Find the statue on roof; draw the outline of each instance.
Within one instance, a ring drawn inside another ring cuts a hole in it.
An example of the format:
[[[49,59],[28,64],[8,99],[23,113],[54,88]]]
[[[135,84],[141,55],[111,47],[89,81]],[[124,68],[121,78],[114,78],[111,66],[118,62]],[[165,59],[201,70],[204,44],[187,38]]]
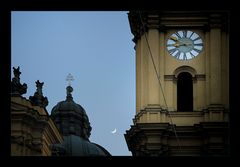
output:
[[[18,65],[18,68],[14,68],[13,66],[13,70],[14,76],[12,79],[11,86],[11,94],[17,94],[21,95],[26,93],[27,91],[27,85],[26,83],[22,84],[20,82],[20,77],[21,71],[20,73],[20,68]]]
[[[41,83],[41,81],[40,83],[38,79],[35,83],[36,83],[36,87],[37,87],[36,93],[39,95],[44,95],[42,93],[42,89],[44,82]]]
[[[42,89],[44,82],[40,82],[38,79],[35,83],[36,83],[36,88],[37,86],[36,93],[35,91],[34,96],[30,96],[29,99],[33,105],[38,105],[36,106],[44,107],[44,108],[48,105],[48,101],[47,97],[44,97],[42,91]]]

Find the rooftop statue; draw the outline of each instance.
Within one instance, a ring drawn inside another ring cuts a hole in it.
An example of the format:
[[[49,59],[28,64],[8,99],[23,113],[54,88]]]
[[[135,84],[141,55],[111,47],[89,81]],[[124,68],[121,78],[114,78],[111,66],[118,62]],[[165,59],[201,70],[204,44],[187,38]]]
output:
[[[21,71],[20,73],[20,68],[18,65],[18,68],[14,68],[13,66],[13,70],[14,76],[12,79],[11,86],[11,93],[14,94],[19,94],[21,95],[26,93],[27,91],[27,85],[26,83],[22,84],[20,82],[20,77]]]
[[[35,91],[34,96],[30,96],[29,98],[32,104],[35,105],[43,107],[46,107],[48,105],[48,101],[47,97],[44,97],[42,91],[42,89],[44,82],[40,82],[38,79],[35,83],[36,83],[36,88],[37,86],[36,93]]]

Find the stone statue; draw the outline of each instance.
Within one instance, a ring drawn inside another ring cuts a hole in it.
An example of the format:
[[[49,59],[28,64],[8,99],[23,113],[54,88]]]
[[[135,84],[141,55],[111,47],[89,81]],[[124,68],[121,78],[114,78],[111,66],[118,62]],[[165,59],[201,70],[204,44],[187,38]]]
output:
[[[15,80],[15,82],[20,83],[20,77],[21,71],[20,73],[20,69],[19,65],[17,69],[13,67],[14,72],[13,70],[14,74],[14,76],[13,80]]]
[[[14,68],[13,66],[13,70],[14,76],[12,79],[11,86],[11,93],[14,94],[19,94],[21,95],[26,93],[27,91],[27,85],[26,83],[22,84],[20,82],[20,77],[21,71],[20,73],[20,68],[18,65],[18,68]]]
[[[38,79],[35,83],[36,83],[36,88],[37,86],[36,93],[35,91],[34,96],[30,96],[29,99],[33,105],[36,105],[42,107],[46,107],[48,105],[48,101],[47,97],[44,97],[42,91],[42,89],[44,82],[41,83],[41,81],[40,83]]]
[[[44,95],[42,93],[42,89],[44,82],[41,83],[41,81],[40,83],[38,79],[36,83],[35,81],[37,89],[36,93],[41,96]]]

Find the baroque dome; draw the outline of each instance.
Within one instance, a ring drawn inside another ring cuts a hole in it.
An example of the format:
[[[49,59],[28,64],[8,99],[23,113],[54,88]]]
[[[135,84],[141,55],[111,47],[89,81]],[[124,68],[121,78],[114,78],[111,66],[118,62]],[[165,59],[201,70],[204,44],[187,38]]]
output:
[[[55,123],[62,134],[66,136],[67,135],[76,135],[82,137],[87,140],[89,140],[91,129],[90,123],[87,115],[83,107],[80,105],[74,102],[71,93],[74,89],[70,86],[69,86],[65,89],[67,89],[67,96],[65,101],[63,101],[59,102],[56,106],[54,106],[51,112],[51,117]]]
[[[92,128],[85,110],[80,104],[75,103],[71,94],[73,89],[70,85],[66,87],[67,93],[66,100],[57,103],[53,108],[51,112],[51,118],[54,122],[62,135],[63,135],[64,141],[60,144],[56,144],[52,145],[52,149],[53,155],[79,156],[112,156],[109,152],[101,146],[95,143],[90,142],[89,139],[91,133]]]
[[[60,155],[64,153],[65,155],[70,156],[111,156],[111,155],[106,149],[99,145],[98,144],[87,141],[82,138],[78,136],[72,135],[68,135],[70,136],[64,136],[64,140],[62,144],[56,144],[52,146],[52,150],[55,155]],[[59,152],[63,151],[62,152],[62,153]],[[68,146],[73,146],[71,147]]]
[[[80,105],[76,103],[72,100],[67,100],[67,99],[65,100],[60,102],[56,105],[53,108],[51,112],[51,114],[56,114],[57,112],[72,111],[76,112],[77,113],[84,113],[82,112],[86,113],[85,112],[84,108]]]

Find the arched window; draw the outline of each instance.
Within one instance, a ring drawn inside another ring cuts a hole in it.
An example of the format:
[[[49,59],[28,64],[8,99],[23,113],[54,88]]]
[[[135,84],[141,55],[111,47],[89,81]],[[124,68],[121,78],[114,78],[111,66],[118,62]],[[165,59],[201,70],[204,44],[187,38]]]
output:
[[[178,111],[193,111],[193,86],[192,75],[190,73],[186,72],[182,72],[178,75],[177,80],[177,107]]]

